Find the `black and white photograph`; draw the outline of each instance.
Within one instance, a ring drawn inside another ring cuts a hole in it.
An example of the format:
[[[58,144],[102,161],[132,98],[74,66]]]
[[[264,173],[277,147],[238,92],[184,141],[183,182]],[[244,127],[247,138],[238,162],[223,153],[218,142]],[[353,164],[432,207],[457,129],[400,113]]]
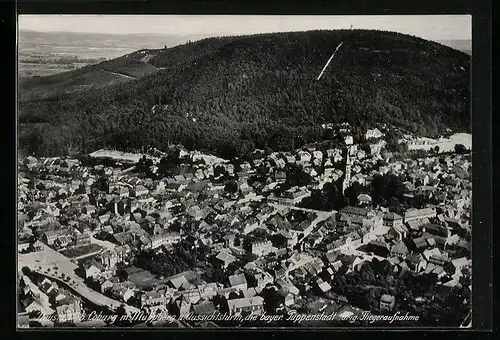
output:
[[[20,14],[17,21],[17,329],[66,328],[242,328],[472,328],[472,313],[472,15],[65,15]]]

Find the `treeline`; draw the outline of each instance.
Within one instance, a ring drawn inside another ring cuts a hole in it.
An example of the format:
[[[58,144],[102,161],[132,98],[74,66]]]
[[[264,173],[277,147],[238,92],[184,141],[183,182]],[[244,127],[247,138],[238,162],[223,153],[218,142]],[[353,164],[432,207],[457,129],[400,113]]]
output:
[[[72,94],[56,93],[47,99],[19,102],[19,118],[25,133],[19,144],[33,153],[58,154],[70,145],[77,145],[85,151],[108,146],[126,150],[148,145],[163,149],[168,142],[178,142],[191,149],[201,149],[226,157],[244,154],[250,150],[268,147],[274,150],[289,150],[307,143],[320,141],[325,137],[320,125],[325,122],[348,122],[359,128],[369,127],[378,122],[394,125],[424,136],[434,137],[449,129],[459,131],[469,130],[469,56],[441,45],[401,34],[372,31],[316,31],[207,39],[158,52],[148,63],[163,69],[137,79],[100,88],[83,90]],[[316,81],[317,75],[340,41],[344,43],[320,81]],[[46,86],[57,86],[57,79],[51,79]],[[29,122],[46,123],[33,128]],[[161,104],[156,111],[151,108]],[[67,131],[60,133],[63,126]]]

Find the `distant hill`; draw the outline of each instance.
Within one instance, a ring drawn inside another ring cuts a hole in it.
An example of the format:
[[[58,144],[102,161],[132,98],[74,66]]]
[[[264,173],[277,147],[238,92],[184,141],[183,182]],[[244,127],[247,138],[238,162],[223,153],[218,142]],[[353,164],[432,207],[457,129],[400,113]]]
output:
[[[129,53],[135,50],[143,48],[159,48],[165,45],[171,47],[185,43],[189,40],[197,40],[205,37],[201,35],[160,34],[117,34],[95,33],[69,32],[42,32],[27,30],[19,30],[19,43],[29,46],[30,44],[43,45],[76,46],[83,46],[95,50],[101,48],[125,48]]]
[[[460,51],[461,51],[470,55],[472,54],[472,41],[470,40],[460,40],[454,39],[456,40],[438,40],[437,42]]]
[[[320,124],[327,122],[351,122],[358,135],[362,129],[378,123],[391,124],[419,135],[432,137],[442,134],[446,129],[459,132],[469,131],[469,56],[441,44],[398,33],[362,30],[340,30],[281,33],[206,39],[166,49],[137,51],[126,56],[78,70],[48,77],[42,77],[20,85],[23,92],[19,105],[20,145],[29,151],[41,154],[62,154],[70,146],[90,150],[106,146],[128,149],[149,145],[162,149],[169,142],[179,142],[190,148],[202,149],[226,157],[245,154],[256,147],[286,150],[325,138]],[[315,79],[339,42],[344,42],[321,80]]]

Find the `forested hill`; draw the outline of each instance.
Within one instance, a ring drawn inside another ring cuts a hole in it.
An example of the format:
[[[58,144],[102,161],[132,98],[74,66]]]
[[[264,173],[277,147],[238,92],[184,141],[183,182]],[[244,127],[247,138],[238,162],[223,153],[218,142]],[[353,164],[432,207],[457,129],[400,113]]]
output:
[[[348,121],[359,130],[381,121],[426,136],[436,136],[448,130],[470,131],[469,102],[470,56],[446,46],[398,33],[360,30],[340,30],[285,33],[208,39],[167,49],[140,51],[107,63],[127,65],[126,59],[147,64],[155,70],[125,81],[66,93],[60,91],[43,99],[22,100],[19,104],[20,146],[28,151],[43,155],[65,153],[70,145],[88,151],[103,147],[114,147],[126,150],[148,145],[164,149],[168,142],[179,142],[190,148],[202,149],[226,157],[243,154],[257,147],[284,150],[323,139],[322,123]],[[344,43],[320,80],[315,80],[340,41]],[[51,78],[46,87],[55,87],[59,83]],[[37,81],[38,90],[44,84],[42,78]],[[102,65],[96,65],[95,69],[103,69]],[[71,72],[65,76],[71,79]]]

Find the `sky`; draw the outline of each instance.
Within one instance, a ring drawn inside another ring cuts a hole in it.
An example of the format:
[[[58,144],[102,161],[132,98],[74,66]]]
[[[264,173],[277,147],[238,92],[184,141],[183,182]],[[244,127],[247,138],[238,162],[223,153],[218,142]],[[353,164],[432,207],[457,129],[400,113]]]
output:
[[[293,31],[302,31],[318,29],[349,29],[352,25],[354,29],[374,29],[392,31],[408,34],[431,40],[472,40],[472,20],[470,15],[402,15],[368,16],[316,16],[238,15],[20,15],[18,19],[18,26],[20,30],[31,30],[43,32],[71,32],[94,33],[123,34],[163,34],[217,36]]]

